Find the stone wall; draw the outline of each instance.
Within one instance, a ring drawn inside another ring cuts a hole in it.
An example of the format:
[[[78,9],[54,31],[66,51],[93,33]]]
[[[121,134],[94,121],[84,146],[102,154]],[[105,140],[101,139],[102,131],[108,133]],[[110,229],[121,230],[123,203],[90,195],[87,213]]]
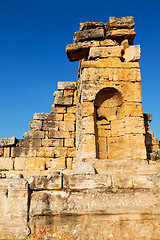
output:
[[[0,170],[6,171],[7,177],[14,172],[12,171],[17,171],[24,174],[22,175],[27,178],[32,175],[43,175],[46,171],[55,170],[67,171],[70,172],[75,161],[76,153],[75,141],[76,135],[75,130],[76,94],[76,86],[75,82],[58,82],[58,91],[54,92],[54,104],[52,108],[52,113],[34,113],[34,120],[30,120],[30,131],[23,134],[23,139],[18,140],[14,137],[4,139],[0,139]]]

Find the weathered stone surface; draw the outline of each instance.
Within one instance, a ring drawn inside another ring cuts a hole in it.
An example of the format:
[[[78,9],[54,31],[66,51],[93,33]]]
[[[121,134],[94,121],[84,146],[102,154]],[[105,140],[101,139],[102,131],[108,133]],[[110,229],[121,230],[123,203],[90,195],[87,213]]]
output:
[[[118,29],[121,28],[133,28],[135,24],[134,21],[134,17],[130,16],[126,16],[128,17],[123,17],[117,18],[113,17],[109,17],[109,27],[112,28]]]
[[[29,122],[30,128],[30,130],[34,131],[38,131],[42,130],[42,121],[40,120],[32,120]]]
[[[102,22],[83,22],[85,23],[80,23],[80,26],[79,31],[87,30],[92,29],[99,27],[103,27],[102,28],[104,27],[104,23]]]
[[[14,169],[19,171],[20,170],[24,170],[25,168],[26,158],[24,158],[16,157],[14,160]]]
[[[119,58],[112,58],[108,57],[107,59],[102,59],[95,61],[87,61],[81,62],[81,66],[82,70],[84,68],[139,68],[139,64],[136,62],[121,62]]]
[[[50,174],[47,174],[47,176],[41,176],[31,177],[31,179],[29,181],[29,185],[30,189],[35,190],[48,190],[61,189],[62,187],[62,175],[59,173],[54,172]]]
[[[91,163],[87,162],[76,162],[73,172],[73,174],[79,175],[80,174],[95,174],[95,170]]]
[[[0,170],[6,171],[11,170],[13,170],[13,159],[11,158],[5,158],[1,157],[0,160]]]
[[[14,137],[11,137],[7,138],[1,138],[0,141],[0,147],[4,147],[11,146],[15,145],[16,141],[16,138]]]
[[[61,154],[56,154],[57,158],[53,158],[53,159],[50,158],[46,160],[46,168],[49,170],[54,170],[54,171],[58,169],[61,170],[66,169],[66,162],[65,157],[67,156],[67,152],[63,152],[63,154],[59,153]]]
[[[140,60],[140,53],[141,53],[140,49],[140,45],[135,45],[137,46],[132,46],[128,47],[125,51],[125,55],[124,53],[123,58],[124,58],[126,62],[135,62]]]
[[[75,32],[73,40],[75,43],[80,41],[81,43],[81,41],[92,40],[103,39],[104,37],[104,29],[101,27],[99,27],[95,29],[92,29],[80,31]]]
[[[23,138],[31,138],[35,139],[33,138],[38,139],[38,138],[43,139],[44,137],[44,132],[42,131],[34,131],[36,132],[32,131],[33,132],[30,131],[25,133],[24,132]]]
[[[43,120],[47,119],[50,114],[51,113],[35,113],[34,116],[34,120]]]
[[[25,170],[39,170],[37,169],[41,170],[44,170],[45,168],[45,158],[41,157],[42,158],[38,157],[36,158],[26,158],[25,166]]]
[[[76,88],[76,82],[58,82],[58,90],[75,90]]]
[[[112,29],[108,31],[107,30],[106,37],[109,38],[110,38],[117,41],[121,41],[120,42],[124,40],[125,39],[129,39],[129,41],[132,45],[136,34],[135,35],[135,30],[133,29],[115,29],[117,30]]]
[[[117,57],[121,58],[122,57],[122,53],[123,47],[121,46],[116,46],[112,47],[91,47],[89,54],[89,59],[102,58],[113,57]]]
[[[76,174],[69,176],[65,176],[64,181],[64,188],[68,188],[74,190],[86,189],[107,188],[111,187],[111,177],[106,175],[98,175],[96,174],[86,175],[82,173],[83,174],[77,175]]]

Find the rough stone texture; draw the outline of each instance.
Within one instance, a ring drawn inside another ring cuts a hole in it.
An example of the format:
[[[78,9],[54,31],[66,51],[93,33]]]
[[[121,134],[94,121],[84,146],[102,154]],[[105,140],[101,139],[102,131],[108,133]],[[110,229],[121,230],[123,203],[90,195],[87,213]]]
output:
[[[81,240],[90,239],[146,240],[155,240],[160,239],[160,152],[159,141],[150,130],[151,114],[143,114],[141,90],[141,76],[138,61],[140,57],[140,45],[132,46],[135,35],[133,16],[120,18],[110,17],[108,23],[94,22],[81,23],[79,31],[75,33],[75,43],[67,46],[66,51],[70,61],[80,60],[77,82],[58,82],[58,90],[54,92],[54,103],[51,113],[34,113],[34,119],[30,121],[30,131],[24,134],[23,139],[8,138],[0,140],[0,239],[25,239],[29,240],[36,239],[66,239],[77,239]]]
[[[141,53],[140,49],[140,45],[135,45],[137,46],[132,46],[128,47],[125,51],[125,55],[124,53],[123,58],[124,58],[126,62],[130,62],[139,61],[140,59],[140,53]]]
[[[92,165],[91,163],[87,162],[77,162],[75,165],[75,167],[73,171],[73,174],[95,174],[95,170]]]
[[[15,137],[8,137],[10,138],[6,138],[0,139],[0,147],[5,147],[15,145],[16,139]]]
[[[81,41],[79,42],[89,40],[94,39],[92,40],[103,39],[104,37],[104,29],[100,27],[98,27],[98,28],[86,30],[75,32],[73,40],[75,43]]]

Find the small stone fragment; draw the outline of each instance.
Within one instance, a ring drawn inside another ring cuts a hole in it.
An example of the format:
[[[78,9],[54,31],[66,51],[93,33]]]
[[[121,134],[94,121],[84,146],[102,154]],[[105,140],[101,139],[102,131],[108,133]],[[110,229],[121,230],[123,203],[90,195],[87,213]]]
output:
[[[7,138],[1,138],[0,141],[0,147],[12,146],[15,145],[16,141],[16,138],[14,137],[9,137]]]
[[[125,50],[125,54],[123,55],[123,59],[124,58],[126,62],[136,62],[140,60],[140,53],[141,53],[140,49],[140,45],[133,45],[135,46],[130,46]]]

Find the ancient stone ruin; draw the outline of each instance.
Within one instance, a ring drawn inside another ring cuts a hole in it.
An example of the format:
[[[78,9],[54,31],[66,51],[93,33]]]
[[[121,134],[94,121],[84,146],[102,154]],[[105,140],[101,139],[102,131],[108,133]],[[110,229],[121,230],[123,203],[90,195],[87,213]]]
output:
[[[90,22],[80,23],[79,31],[74,33],[73,44],[66,46],[66,51],[69,61],[80,61],[77,82],[58,82],[58,90],[54,92],[54,102],[51,113],[34,113],[34,119],[30,121],[30,131],[24,134],[22,140],[11,137],[0,140],[0,239],[66,239],[90,240],[94,239],[103,240],[133,240],[138,239],[155,240],[160,239],[160,153],[159,140],[154,137],[149,125],[152,120],[152,115],[143,113],[141,91],[141,76],[139,62],[141,50],[139,45],[132,45],[135,37],[134,17],[124,17],[118,18],[110,17],[108,23],[96,22]]]

